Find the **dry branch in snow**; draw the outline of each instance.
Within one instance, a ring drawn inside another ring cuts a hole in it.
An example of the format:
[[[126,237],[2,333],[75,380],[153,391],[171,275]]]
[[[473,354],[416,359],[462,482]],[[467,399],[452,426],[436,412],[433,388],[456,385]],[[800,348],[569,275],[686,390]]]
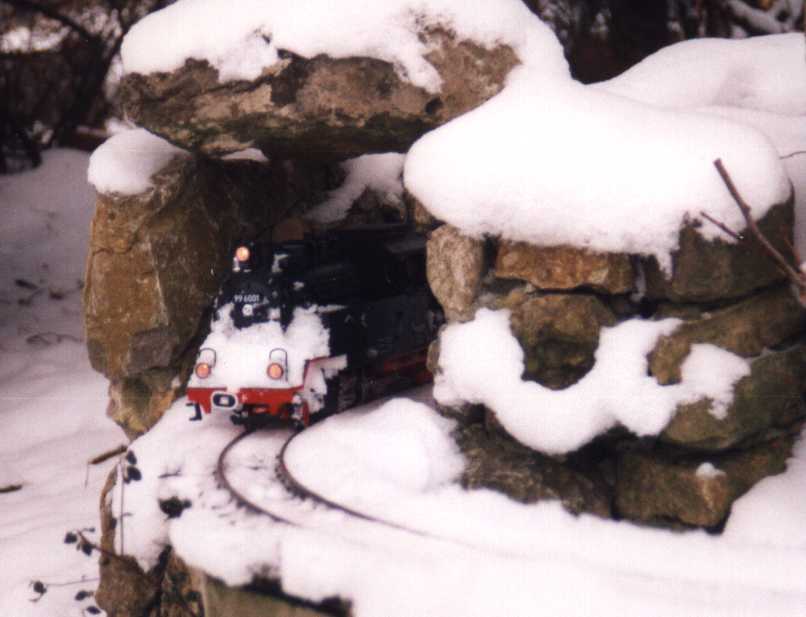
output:
[[[745,219],[748,229],[778,266],[786,275],[797,290],[797,296],[801,305],[806,307],[806,274],[803,263],[794,246],[789,246],[798,268],[793,267],[788,259],[777,250],[761,231],[752,216],[750,207],[738,191],[729,173],[724,166],[720,158],[713,163]],[[734,232],[718,221],[703,213],[705,218],[736,239],[742,239],[741,235]]]

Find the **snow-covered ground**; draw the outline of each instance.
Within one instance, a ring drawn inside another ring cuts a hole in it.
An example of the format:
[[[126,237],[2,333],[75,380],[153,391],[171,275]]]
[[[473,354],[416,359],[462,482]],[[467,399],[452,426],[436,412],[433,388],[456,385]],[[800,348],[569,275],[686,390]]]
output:
[[[553,501],[525,507],[488,490],[466,492],[453,482],[464,464],[449,435],[452,424],[431,410],[429,389],[413,393],[418,400],[395,399],[339,415],[303,432],[288,449],[286,463],[298,480],[327,498],[358,511],[412,529],[415,533],[363,520],[291,496],[274,475],[275,458],[288,434],[282,431],[254,434],[236,446],[226,461],[229,481],[253,502],[296,524],[289,526],[239,508],[212,476],[219,450],[239,432],[220,414],[189,426],[184,401],[178,401],[153,430],[132,444],[143,479],[125,486],[125,551],[137,556],[143,566],[151,566],[165,543],[171,543],[186,561],[236,586],[258,575],[279,577],[286,592],[315,600],[336,596],[351,600],[355,616],[530,615],[539,611],[558,616],[739,616],[802,617],[806,599],[806,527],[806,505],[799,497],[806,488],[806,443],[801,442],[786,474],[765,480],[735,505],[735,512],[722,537],[699,532],[675,533],[569,514]],[[174,497],[189,504],[180,517],[167,521],[157,502]]]
[[[184,401],[178,401],[155,430],[133,444],[144,479],[126,486],[126,547],[148,564],[168,538],[188,560],[236,584],[261,570],[280,576],[287,591],[314,599],[336,594],[353,599],[356,615],[519,615],[541,610],[554,615],[741,615],[802,616],[806,600],[806,502],[806,446],[801,442],[786,474],[765,480],[738,502],[724,535],[715,538],[698,532],[681,535],[569,515],[554,503],[523,507],[489,491],[464,492],[451,483],[462,463],[446,434],[451,425],[420,402],[396,402],[378,409],[374,406],[335,418],[303,434],[289,452],[289,463],[301,479],[333,500],[422,531],[425,536],[377,526],[292,499],[272,476],[275,456],[284,435],[266,433],[245,443],[233,452],[233,480],[253,498],[302,523],[305,528],[286,528],[236,510],[210,478],[218,450],[236,431],[224,417],[189,425]],[[123,435],[104,415],[105,381],[89,368],[83,345],[54,335],[81,336],[77,279],[81,278],[92,197],[84,182],[87,156],[60,150],[48,154],[41,170],[0,179],[0,200],[5,222],[1,232],[2,313],[0,485],[22,484],[18,492],[0,494],[0,616],[78,615],[92,600],[74,601],[77,591],[95,586],[96,563],[62,542],[66,530],[97,525],[98,493],[112,462],[87,469],[86,460],[123,442]],[[156,497],[187,496],[194,504],[168,526],[157,506]],[[29,584],[36,579],[51,585],[39,603]],[[182,466],[182,475],[161,480],[157,476]],[[222,534],[215,546],[205,541],[214,529]],[[14,279],[22,279],[45,291],[16,286]],[[56,587],[86,577],[87,583]]]
[[[18,492],[0,493],[0,614],[4,617],[50,616],[80,616],[82,608],[92,605],[92,599],[73,600],[77,592],[96,587],[97,564],[62,541],[66,530],[98,526],[98,493],[114,460],[98,466],[87,466],[90,459],[125,442],[124,434],[105,416],[106,380],[90,368],[82,338],[80,289],[94,195],[86,183],[87,154],[59,149],[45,154],[43,167],[15,176],[0,176],[0,410],[0,488],[20,484]],[[29,602],[38,596],[29,584],[38,579],[49,586],[40,602]],[[62,583],[79,581],[84,577],[88,582],[58,587]]]

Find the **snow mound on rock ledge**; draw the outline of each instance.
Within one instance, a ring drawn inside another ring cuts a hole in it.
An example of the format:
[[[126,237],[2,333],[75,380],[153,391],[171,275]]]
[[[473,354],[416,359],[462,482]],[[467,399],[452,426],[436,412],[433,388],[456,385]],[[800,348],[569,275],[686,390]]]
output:
[[[410,150],[404,170],[404,185],[433,215],[476,237],[491,235],[543,245],[567,244],[599,251],[654,255],[666,272],[671,269],[670,253],[677,248],[679,230],[685,222],[702,218],[702,211],[740,231],[746,224],[711,163],[720,157],[757,218],[789,197],[790,182],[773,144],[759,129],[735,114],[716,115],[695,111],[695,107],[749,108],[758,112],[801,113],[806,109],[803,35],[777,35],[742,41],[698,41],[676,45],[662,50],[619,78],[589,88],[566,77],[539,76],[526,66],[514,70],[504,91],[481,106],[422,137]],[[699,230],[708,239],[729,240],[713,225],[705,224]],[[675,96],[657,95],[671,89]]]
[[[594,368],[573,387],[558,392],[520,378],[524,370],[523,350],[509,330],[509,312],[480,309],[472,322],[449,325],[441,334],[440,373],[435,377],[434,398],[444,405],[455,405],[463,402],[480,403],[493,410],[507,432],[527,446],[551,454],[559,454],[578,449],[596,436],[619,424],[641,436],[659,434],[672,418],[678,405],[710,397],[713,412],[719,418],[732,399],[734,383],[751,371],[747,361],[729,352],[707,344],[695,345],[682,366],[681,384],[660,386],[647,371],[647,357],[659,337],[670,334],[680,322],[675,319],[649,321],[633,319],[602,331]]]
[[[348,0],[333,2],[329,0],[242,0],[236,3],[225,0],[182,0],[146,17],[130,30],[121,48],[125,73],[169,72],[178,68],[189,58],[205,60],[218,69],[221,80],[254,79],[267,67],[278,62],[280,49],[308,58],[322,54],[335,58],[362,56],[392,62],[400,77],[431,92],[439,91],[441,79],[425,56],[430,50],[419,36],[430,27],[443,27],[486,48],[501,43],[511,46],[525,64],[539,65],[550,73],[567,74],[568,70],[561,46],[550,30],[518,0],[488,2],[476,0],[386,0],[375,2]]]
[[[490,235],[542,245],[571,245],[599,251],[654,255],[667,271],[671,266],[670,252],[677,248],[679,228],[688,220],[700,218],[703,210],[735,229],[742,229],[745,222],[712,164],[720,157],[758,219],[774,204],[784,202],[790,194],[789,181],[772,144],[757,130],[723,119],[695,113],[665,110],[587,87],[568,80],[539,81],[520,75],[501,93],[478,108],[423,136],[410,150],[404,169],[404,185],[434,216],[453,225],[472,237]],[[725,237],[714,225],[704,225],[700,230],[706,238]]]
[[[153,187],[152,176],[161,170],[176,156],[186,156],[186,152],[142,128],[138,128],[124,131],[113,136],[96,149],[90,158],[87,176],[88,181],[100,193],[108,194],[131,195],[141,194]]]

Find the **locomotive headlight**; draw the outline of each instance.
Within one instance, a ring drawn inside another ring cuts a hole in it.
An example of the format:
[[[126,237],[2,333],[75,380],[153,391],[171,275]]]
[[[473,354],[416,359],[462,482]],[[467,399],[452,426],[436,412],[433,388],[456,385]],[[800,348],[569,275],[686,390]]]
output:
[[[215,351],[210,348],[203,348],[199,351],[198,360],[194,370],[196,376],[201,379],[206,379],[211,375],[213,367],[215,366],[217,357]]]
[[[278,380],[282,378],[285,371],[282,365],[275,362],[270,364],[267,368],[267,374],[271,379]]]
[[[195,369],[195,373],[197,377],[201,379],[205,379],[209,377],[212,371],[211,366],[206,363],[202,362],[196,365]]]
[[[247,262],[250,257],[250,249],[246,246],[240,246],[235,250],[235,255],[236,259],[240,262]]]

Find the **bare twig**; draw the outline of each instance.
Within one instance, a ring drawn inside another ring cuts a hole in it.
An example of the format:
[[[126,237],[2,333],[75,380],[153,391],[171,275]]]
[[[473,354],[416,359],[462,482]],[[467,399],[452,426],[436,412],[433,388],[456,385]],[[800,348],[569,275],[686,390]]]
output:
[[[0,488],[0,494],[9,493],[18,491],[22,489],[22,484],[13,484],[1,487]]]
[[[25,338],[27,344],[49,346],[67,340],[80,343],[83,340],[73,335],[53,332],[43,332],[31,335]]]
[[[802,155],[806,154],[806,150],[798,150],[800,151],[795,151],[783,156],[779,157],[782,160],[788,159],[798,155]]]
[[[798,298],[801,304],[806,306],[806,273],[798,269],[793,268],[789,261],[776,249],[759,228],[752,216],[751,208],[739,193],[730,175],[720,159],[716,159],[714,164],[722,179],[745,219],[748,229],[768,254],[788,277],[798,290]]]
[[[124,499],[125,485],[122,465],[119,461],[118,466],[120,485],[120,514],[119,518],[120,538],[120,553],[125,555],[124,540],[124,519],[125,515],[124,506]]]
[[[700,213],[702,217],[718,227],[728,235],[738,241],[745,239],[742,235],[736,232],[731,229],[726,225],[720,221],[716,220],[707,213],[705,211],[701,211]]]
[[[116,456],[122,455],[126,452],[127,448],[125,445],[121,445],[116,448],[103,453],[96,456],[88,461],[88,464],[93,465],[97,465],[102,463]]]

